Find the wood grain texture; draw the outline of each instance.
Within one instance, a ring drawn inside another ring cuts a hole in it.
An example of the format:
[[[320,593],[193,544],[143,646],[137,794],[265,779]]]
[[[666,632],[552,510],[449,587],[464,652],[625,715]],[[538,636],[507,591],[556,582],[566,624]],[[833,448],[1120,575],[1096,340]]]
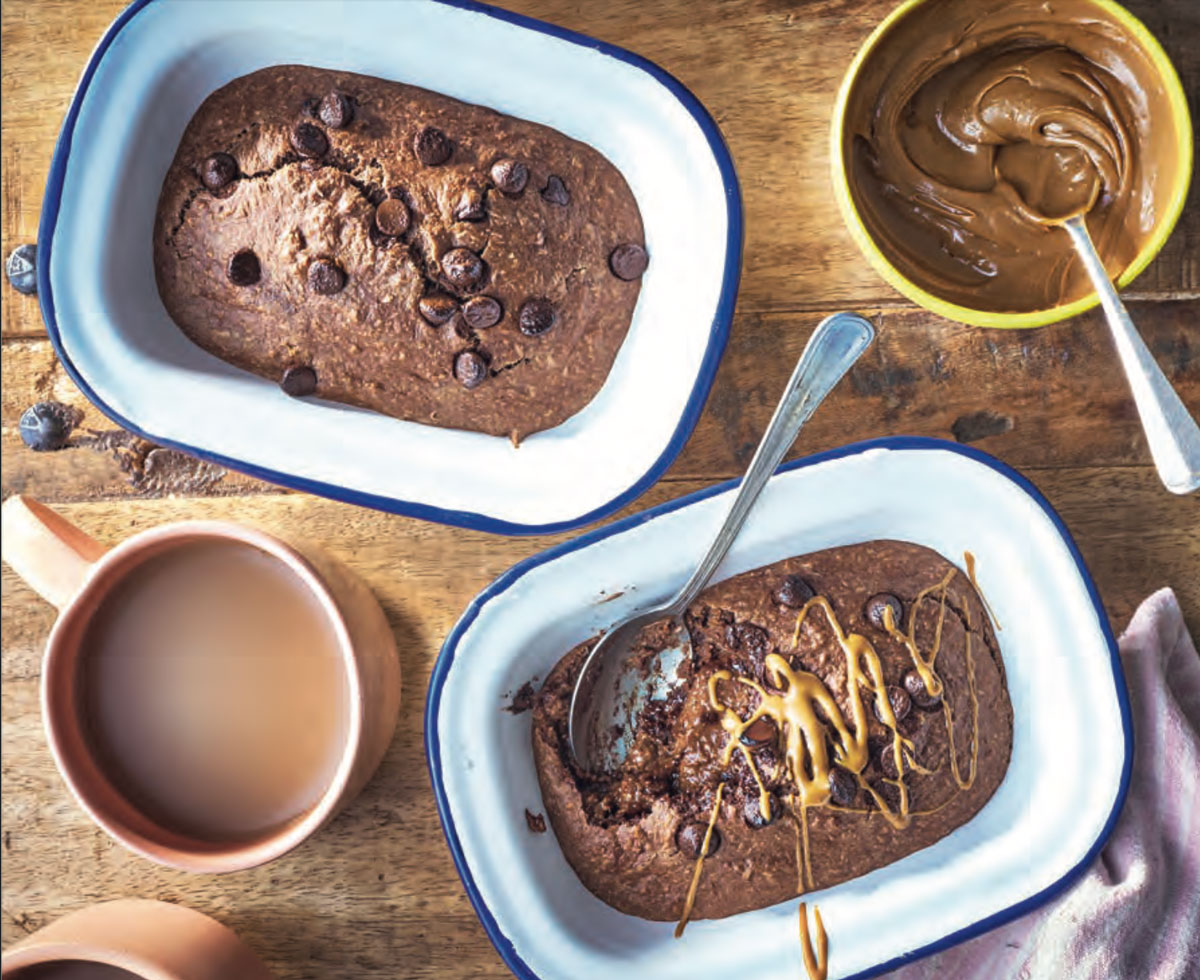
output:
[[[900,434],[925,435],[972,443],[1019,467],[1138,465],[1150,462],[1142,429],[1105,324],[1096,312],[1034,332],[984,331],[946,321],[919,310],[861,308],[877,325],[878,341],[807,427],[791,456],[819,451],[862,438]],[[3,493],[26,493],[52,501],[205,493],[233,494],[272,491],[267,484],[137,440],[130,442],[74,387],[45,339],[4,341],[0,442],[5,450]],[[781,389],[822,313],[739,313],[705,413],[668,479],[729,478],[744,470]],[[1132,303],[1131,308],[1145,339],[1187,405],[1200,409],[1200,299]],[[35,454],[22,445],[16,424],[24,408],[48,397],[77,408],[83,417],[66,450]]]
[[[746,215],[744,278],[739,303],[744,312],[827,309],[845,304],[910,306],[867,267],[843,226],[830,190],[828,131],[836,90],[856,49],[893,4],[890,0],[701,0],[616,0],[584,4],[577,0],[520,0],[509,7],[632,49],[660,64],[695,92],[721,126],[740,177]],[[95,41],[125,4],[111,0],[40,0],[36,3],[3,5],[4,60],[3,250],[36,238],[41,193],[57,133],[78,76]],[[1193,181],[1187,212],[1158,258],[1131,288],[1131,296],[1200,296],[1200,190]],[[1200,5],[1193,0],[1132,0],[1127,4],[1155,32],[1174,61],[1195,111],[1200,95]],[[34,300],[22,298],[5,305],[3,336],[36,336],[43,331]],[[55,58],[45,59],[42,39],[55,38]]]
[[[843,229],[828,190],[827,128],[834,92],[852,53],[892,0],[609,0],[509,0],[509,6],[634,49],[657,61],[691,87],[720,122],[739,169],[747,216],[745,267],[737,317],[712,395],[696,432],[668,475],[631,508],[639,510],[740,473],[809,334],[824,312],[846,305],[865,311],[878,324],[879,342],[811,422],[794,455],[885,434],[912,433],[961,439],[998,455],[1031,476],[1072,529],[1117,629],[1146,594],[1166,583],[1176,588],[1192,631],[1200,637],[1200,497],[1175,498],[1160,488],[1106,332],[1095,314],[1035,332],[982,331],[953,324],[911,307],[866,269]],[[6,945],[63,913],[101,899],[137,895],[183,902],[232,925],[284,979],[503,977],[509,974],[483,933],[454,871],[435,812],[421,742],[425,687],[442,640],[473,595],[513,563],[565,537],[508,539],[440,527],[285,492],[124,435],[84,400],[53,356],[34,299],[3,291],[0,409],[3,495],[22,491],[45,498],[106,544],[169,519],[223,517],[319,541],[362,574],[385,606],[402,654],[405,696],[397,735],[374,781],[333,823],[295,852],[261,869],[219,878],[161,870],[113,845],[74,805],[53,767],[42,732],[37,693],[40,653],[54,613],[5,567],[0,575],[3,751],[0,766],[1,943]],[[3,4],[2,234],[4,251],[35,238],[42,188],[60,123],[90,49],[124,5],[120,0],[40,0]],[[1135,285],[1134,315],[1163,367],[1194,411],[1200,409],[1200,206],[1194,182],[1187,212],[1161,256]],[[1130,3],[1172,54],[1194,108],[1200,100],[1200,6],[1193,0],[1136,0]],[[81,419],[67,450],[35,455],[21,444],[15,426],[25,406],[48,397],[78,408]],[[495,815],[524,827],[523,813]]]

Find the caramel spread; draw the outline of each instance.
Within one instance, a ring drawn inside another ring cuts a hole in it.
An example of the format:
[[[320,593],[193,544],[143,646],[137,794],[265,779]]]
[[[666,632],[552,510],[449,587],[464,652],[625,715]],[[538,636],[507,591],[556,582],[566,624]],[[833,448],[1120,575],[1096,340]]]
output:
[[[1109,12],[1090,0],[927,0],[897,22],[865,60],[847,104],[843,152],[854,203],[869,233],[891,263],[914,284],[943,299],[975,309],[1016,313],[1049,308],[1086,295],[1091,290],[1067,233],[1052,222],[1082,212],[1110,275],[1117,276],[1131,263],[1163,217],[1180,174],[1175,173],[1179,139],[1163,81],[1140,44]]]

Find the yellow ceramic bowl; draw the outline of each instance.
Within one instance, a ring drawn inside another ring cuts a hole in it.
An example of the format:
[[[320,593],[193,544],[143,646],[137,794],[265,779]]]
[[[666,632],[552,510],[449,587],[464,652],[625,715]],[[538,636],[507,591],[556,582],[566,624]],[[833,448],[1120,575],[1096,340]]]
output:
[[[922,307],[950,319],[977,326],[1007,328],[1027,328],[1043,326],[1081,313],[1098,304],[1095,293],[1059,306],[1031,312],[1000,312],[971,309],[942,299],[919,287],[895,268],[868,233],[851,196],[844,159],[844,122],[850,95],[863,65],[891,28],[925,0],[905,0],[880,23],[858,51],[840,87],[833,114],[831,152],[832,174],[835,196],[847,228],[872,267],[894,288]],[[1180,135],[1176,173],[1180,176],[1152,236],[1116,282],[1123,289],[1142,272],[1163,246],[1182,212],[1191,178],[1193,159],[1193,135],[1187,103],[1177,72],[1159,42],[1138,19],[1114,0],[1091,0],[1108,13],[1135,38],[1158,70],[1167,93],[1175,126]]]

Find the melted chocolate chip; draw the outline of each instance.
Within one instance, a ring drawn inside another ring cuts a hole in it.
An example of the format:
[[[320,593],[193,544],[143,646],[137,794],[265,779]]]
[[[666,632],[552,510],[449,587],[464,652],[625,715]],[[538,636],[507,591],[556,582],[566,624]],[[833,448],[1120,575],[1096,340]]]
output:
[[[758,718],[743,731],[740,737],[742,743],[749,746],[757,746],[773,744],[776,738],[777,732],[776,726],[769,716],[763,715]]]
[[[455,289],[466,292],[478,289],[486,279],[487,267],[483,260],[474,252],[464,247],[457,247],[451,249],[442,256],[441,263],[443,277]]]
[[[230,259],[227,266],[227,276],[230,282],[238,286],[249,286],[258,282],[261,277],[261,266],[257,256],[251,249],[243,249],[234,254]]]
[[[560,206],[567,206],[570,202],[570,196],[565,184],[561,178],[552,174],[548,176],[546,185],[541,190],[541,195],[548,203]]]
[[[486,359],[476,350],[465,350],[456,355],[454,363],[454,374],[457,380],[466,388],[473,389],[482,383],[488,376],[488,369]]]
[[[497,188],[505,194],[518,194],[523,191],[528,181],[529,175],[528,167],[518,161],[510,158],[505,158],[495,162],[491,169],[491,178]]]
[[[761,800],[759,794],[755,793],[747,796],[742,808],[743,818],[748,825],[756,830],[767,826],[773,822],[779,814],[781,806],[774,793],[768,793],[768,816],[764,818],[761,808]]]
[[[430,324],[436,326],[444,324],[453,317],[458,307],[457,301],[444,293],[435,293],[421,297],[418,306],[421,316]]]
[[[201,179],[207,189],[215,192],[225,187],[238,177],[239,169],[237,162],[230,154],[219,152],[208,157],[203,161],[201,172]]]
[[[331,259],[319,258],[311,262],[308,268],[307,275],[308,283],[311,290],[320,295],[334,295],[343,289],[346,283],[346,275],[342,268]]]
[[[464,320],[473,329],[485,329],[494,326],[502,317],[503,313],[501,305],[497,300],[489,296],[476,296],[465,303],[462,308]]]
[[[734,650],[746,652],[756,659],[763,659],[768,651],[769,639],[767,632],[762,628],[752,624],[742,623],[735,623],[727,626],[725,638],[728,646]]]
[[[321,101],[317,110],[317,114],[322,122],[330,129],[339,129],[349,124],[354,118],[354,109],[353,104],[349,97],[339,92],[330,92]]]
[[[319,127],[311,123],[304,122],[297,125],[291,133],[291,143],[296,152],[307,158],[321,158],[328,152],[329,145],[327,136]]]
[[[644,248],[634,243],[624,243],[614,248],[609,257],[609,266],[614,275],[623,280],[635,280],[643,274],[648,265],[648,254]]]
[[[394,237],[402,235],[408,230],[410,223],[410,214],[405,202],[397,198],[389,197],[378,204],[375,213],[374,222],[379,231],[386,235]]]
[[[454,218],[459,221],[477,222],[485,220],[487,215],[484,203],[483,191],[476,187],[468,187],[464,191],[454,210]]]
[[[26,409],[19,419],[19,433],[24,444],[36,452],[57,451],[65,446],[78,418],[74,410],[61,403],[53,401],[38,402]]]
[[[555,325],[557,316],[554,306],[546,298],[530,298],[521,307],[518,314],[518,325],[521,332],[528,336],[536,336],[544,333]]]
[[[317,387],[317,376],[313,368],[309,366],[294,366],[286,369],[283,374],[279,385],[287,395],[294,397],[302,397],[314,394]]]
[[[900,687],[889,685],[886,689],[886,694],[897,723],[904,720],[910,713],[913,701],[907,691]],[[881,715],[877,701],[873,705],[875,714],[880,722],[885,723]]]
[[[450,139],[441,130],[431,126],[426,126],[416,134],[413,144],[414,151],[420,162],[426,166],[436,166],[445,163],[451,156],[453,149]]]
[[[941,704],[941,697],[932,695],[927,689],[918,671],[914,668],[907,671],[902,678],[902,685],[916,706],[924,710],[934,710]]]
[[[681,825],[676,834],[676,844],[679,850],[688,858],[694,860],[700,857],[708,827],[707,823],[699,822],[690,822]],[[714,826],[709,837],[708,846],[705,856],[710,857],[718,851],[721,843],[721,836],[719,830]]]
[[[900,778],[895,762],[893,741],[889,738],[873,737],[869,739],[868,746],[871,761],[887,778],[894,779]]]
[[[773,593],[773,598],[776,603],[790,608],[800,608],[815,595],[815,591],[805,579],[797,575],[788,575]]]
[[[889,593],[879,593],[868,599],[865,608],[865,616],[870,623],[880,630],[886,629],[884,618],[884,610],[891,608],[893,625],[898,629],[901,625],[903,617],[903,605],[900,599]]]
[[[857,796],[859,787],[856,777],[848,770],[838,765],[830,767],[829,778],[830,801],[839,806],[848,807],[853,804]]]

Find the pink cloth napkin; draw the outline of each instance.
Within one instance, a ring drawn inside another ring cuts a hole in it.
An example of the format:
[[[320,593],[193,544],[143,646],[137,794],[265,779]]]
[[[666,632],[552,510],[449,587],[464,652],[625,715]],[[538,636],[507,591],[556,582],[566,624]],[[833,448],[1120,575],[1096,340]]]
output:
[[[1095,861],[1073,887],[1047,905],[971,941],[887,974],[888,980],[1180,980],[1200,978],[1200,770],[1200,662],[1172,590],[1164,588],[1144,600],[1118,643],[1132,706],[1135,752],[1129,793],[1115,829]]]

